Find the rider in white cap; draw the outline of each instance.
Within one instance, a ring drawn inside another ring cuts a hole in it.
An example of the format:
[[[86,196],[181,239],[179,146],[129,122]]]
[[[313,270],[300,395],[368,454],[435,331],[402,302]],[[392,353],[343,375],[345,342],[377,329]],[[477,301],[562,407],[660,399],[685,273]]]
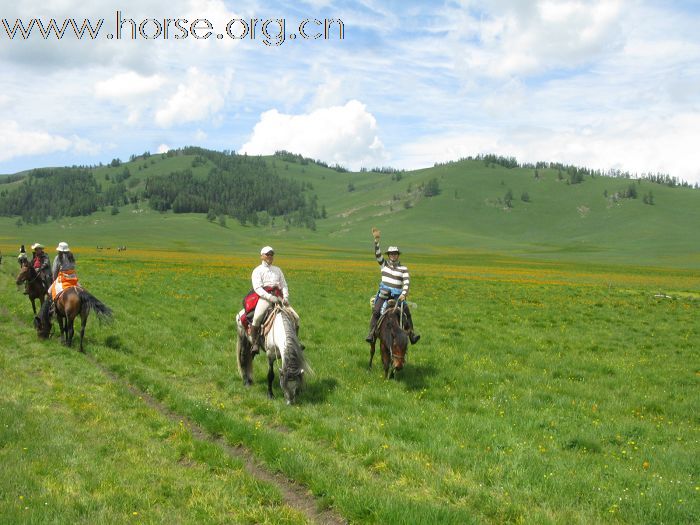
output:
[[[66,242],[60,242],[56,249],[58,253],[54,259],[52,267],[52,276],[54,281],[49,290],[49,298],[53,298],[64,290],[70,287],[78,286],[78,279],[75,271],[76,265],[74,256]]]
[[[256,307],[251,325],[251,338],[253,342],[252,353],[257,353],[259,349],[259,344],[260,326],[265,315],[269,308],[274,304],[280,304],[289,305],[289,292],[286,280],[282,271],[279,267],[273,265],[274,251],[271,246],[264,246],[260,252],[261,264],[252,271],[252,283],[253,289],[259,297]]]

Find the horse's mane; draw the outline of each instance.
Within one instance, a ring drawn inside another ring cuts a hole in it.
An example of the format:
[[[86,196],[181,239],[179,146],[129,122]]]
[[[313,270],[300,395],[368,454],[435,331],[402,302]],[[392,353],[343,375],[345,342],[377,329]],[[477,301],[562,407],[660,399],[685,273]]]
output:
[[[290,315],[283,310],[280,310],[277,315],[280,315],[283,323],[286,336],[285,345],[285,356],[283,368],[282,372],[292,377],[300,376],[302,370],[311,371],[305,360],[302,349],[296,334],[295,324]]]
[[[387,329],[389,337],[387,342],[391,347],[391,340],[395,339],[398,345],[405,347],[408,341],[408,337],[406,331],[401,327],[400,318],[400,312],[398,309],[394,312],[392,307],[391,309],[387,309],[385,316],[385,320],[382,324],[380,331],[381,332]]]

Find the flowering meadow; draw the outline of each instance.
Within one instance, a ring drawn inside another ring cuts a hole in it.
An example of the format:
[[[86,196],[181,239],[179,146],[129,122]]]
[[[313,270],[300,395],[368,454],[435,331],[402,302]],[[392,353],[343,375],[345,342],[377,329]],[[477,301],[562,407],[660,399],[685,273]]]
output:
[[[329,507],[351,523],[697,523],[700,518],[700,357],[700,276],[697,272],[625,266],[582,266],[499,257],[410,258],[412,316],[423,339],[409,349],[406,367],[392,380],[384,380],[380,363],[368,371],[369,347],[364,341],[379,274],[375,261],[279,255],[277,262],[286,272],[292,304],[301,316],[300,337],[313,370],[297,405],[287,407],[277,383],[274,400],[266,399],[266,361],[256,357],[254,386],[244,388],[236,367],[234,318],[248,289],[255,258],[137,250],[111,254],[85,249],[78,251],[80,283],[115,311],[113,323],[101,324],[91,315],[85,332],[86,357],[60,345],[57,335],[44,342],[35,337],[30,304],[14,285],[15,263],[0,266],[0,372],[5,379],[0,384],[0,514],[15,522],[171,522],[303,523],[307,518],[282,500],[275,488],[247,473],[215,443],[202,442],[157,410],[146,406],[125,384],[152,397],[173,414],[193,422],[224,444],[249,450],[263,467],[306,487],[321,508]]]

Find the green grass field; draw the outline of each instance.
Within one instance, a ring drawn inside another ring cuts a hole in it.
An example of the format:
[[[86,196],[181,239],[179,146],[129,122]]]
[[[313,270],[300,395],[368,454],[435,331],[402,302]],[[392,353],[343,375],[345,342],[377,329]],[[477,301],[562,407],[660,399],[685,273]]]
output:
[[[256,361],[254,386],[246,390],[236,373],[233,316],[245,292],[257,257],[135,250],[118,253],[83,249],[78,253],[80,282],[115,311],[115,322],[102,326],[91,316],[86,330],[87,357],[60,346],[56,337],[40,343],[31,326],[31,307],[13,284],[16,262],[5,260],[0,268],[2,355],[2,406],[0,428],[0,513],[6,522],[183,522],[298,523],[307,518],[283,502],[277,489],[251,477],[215,443],[198,440],[108,377],[100,366],[232,446],[245,446],[268,469],[308,487],[320,507],[330,507],[352,523],[696,523],[700,514],[698,419],[700,276],[693,270],[541,262],[498,255],[456,254],[446,272],[444,257],[406,257],[413,276],[414,319],[424,339],[409,351],[408,364],[395,381],[384,381],[380,365],[367,371],[368,349],[363,340],[379,271],[368,250],[361,259],[348,252],[326,257],[310,248],[308,257],[279,254],[290,284],[293,303],[302,316],[301,336],[315,372],[297,406],[286,407],[277,383],[275,401],[266,399],[266,365]]]
[[[224,227],[198,214],[155,213],[145,202],[43,224],[22,224],[14,217],[0,217],[0,376],[0,523],[300,523],[344,519],[351,523],[582,523],[697,523],[700,519],[700,394],[700,229],[700,191],[597,176],[569,186],[552,170],[505,169],[470,160],[402,174],[400,180],[376,173],[340,173],[312,163],[304,165],[268,158],[276,173],[309,184],[328,213],[315,230],[284,227],[283,220],[264,227],[242,226],[229,217]],[[236,368],[234,319],[262,245],[272,244],[290,285],[292,302],[302,317],[301,337],[314,372],[297,406],[287,407],[275,382],[276,400],[266,399],[266,363],[256,361],[254,386],[244,389]],[[17,247],[39,241],[52,253],[58,241],[68,241],[77,256],[81,284],[114,310],[114,323],[101,325],[91,316],[86,331],[86,356],[61,346],[57,337],[39,342],[32,327],[31,306],[14,284]],[[382,228],[383,247],[398,243],[410,268],[414,319],[423,339],[409,350],[407,367],[392,381],[385,381],[378,358],[368,372],[368,345],[363,341],[379,274],[371,249],[370,226]],[[155,156],[130,162],[129,190],[140,191],[146,178],[192,167],[194,156]],[[608,197],[636,183],[640,196],[653,190],[655,204]],[[105,189],[122,168],[99,167],[93,171]],[[289,497],[289,484],[275,482],[269,473],[281,475],[313,498]],[[246,449],[262,467],[251,471],[231,450]],[[441,194],[425,198],[418,189],[437,178]],[[515,196],[512,209],[502,206],[507,189]],[[205,176],[210,165],[195,167],[195,176]]]

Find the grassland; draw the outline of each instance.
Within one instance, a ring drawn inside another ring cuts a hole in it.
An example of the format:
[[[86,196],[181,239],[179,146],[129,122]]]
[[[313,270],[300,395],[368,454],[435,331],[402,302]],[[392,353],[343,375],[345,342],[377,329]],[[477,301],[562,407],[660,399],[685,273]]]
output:
[[[266,159],[275,173],[307,185],[306,198],[316,195],[328,218],[316,220],[317,229],[285,228],[281,219],[265,227],[242,226],[229,217],[224,228],[216,222],[207,222],[203,214],[154,213],[145,201],[121,207],[118,216],[107,210],[88,217],[65,218],[44,224],[16,226],[16,218],[0,217],[0,249],[3,253],[16,252],[19,244],[38,241],[48,245],[64,240],[79,248],[127,246],[140,249],[231,254],[255,253],[261,244],[273,243],[289,255],[356,259],[364,257],[369,229],[375,224],[381,228],[387,241],[399,245],[414,257],[449,253],[458,263],[496,254],[520,260],[566,262],[580,266],[592,264],[700,269],[700,191],[687,188],[672,188],[650,182],[606,177],[586,177],[581,184],[569,184],[553,169],[534,170],[521,168],[508,169],[473,160],[403,173],[399,177],[376,173],[340,173],[313,163],[302,165],[271,157]],[[131,195],[142,191],[146,178],[191,168],[196,176],[203,176],[213,165],[197,163],[192,155],[170,157],[155,155],[147,159],[140,158],[116,168],[98,167],[92,172],[106,191],[116,175],[127,166],[132,174],[127,185]],[[441,189],[439,196],[425,197],[420,188],[435,179]],[[636,188],[638,199],[613,199],[613,195],[624,192],[631,184]],[[509,190],[514,197],[512,207],[503,206],[503,197]],[[644,204],[642,197],[650,192],[654,194],[654,205]],[[0,185],[2,190],[20,183]],[[526,192],[530,201],[520,200]]]
[[[700,331],[700,192],[635,181],[640,195],[653,191],[655,203],[605,197],[626,188],[631,181],[599,177],[569,186],[552,170],[507,169],[470,161],[402,174],[400,180],[376,173],[340,173],[314,164],[302,165],[269,158],[276,172],[310,184],[329,217],[317,221],[317,230],[242,226],[230,218],[224,226],[194,214],[156,213],[144,203],[38,225],[17,225],[16,218],[0,217],[0,375],[0,430],[0,513],[3,522],[302,523],[310,519],[274,485],[248,473],[226,447],[245,447],[264,467],[308,488],[319,507],[329,507],[353,523],[697,523],[700,519],[699,435]],[[290,284],[293,304],[302,316],[301,336],[315,372],[298,406],[266,398],[265,365],[257,362],[254,387],[245,389],[236,372],[233,320],[262,244],[273,245]],[[41,343],[33,333],[30,305],[13,284],[17,246],[38,241],[50,248],[66,240],[77,253],[80,282],[115,311],[115,322],[101,326],[91,317],[86,330],[87,357],[60,346],[56,337]],[[424,338],[409,351],[408,365],[396,381],[385,381],[379,368],[367,372],[368,350],[363,340],[369,315],[368,300],[379,280],[368,231],[373,224],[382,229],[385,243],[400,244],[411,272],[415,322]],[[148,177],[188,168],[194,158],[154,156],[129,163],[136,192]],[[207,436],[197,436],[162,412],[195,422]],[[442,193],[428,199],[417,189],[435,177]],[[164,410],[145,404],[127,385],[157,401]],[[124,168],[96,168],[96,177],[108,186],[106,175]],[[509,189],[515,197],[512,209],[498,202]],[[205,176],[208,165],[195,167],[195,176]]]
[[[138,250],[117,253],[85,249],[78,255],[82,283],[117,312],[114,324],[101,326],[91,318],[85,343],[92,360],[60,346],[55,338],[41,343],[34,338],[28,301],[15,290],[5,261],[0,274],[2,353],[3,394],[0,491],[0,514],[18,522],[97,521],[108,515],[117,520],[203,522],[299,522],[305,518],[282,503],[273,489],[248,478],[214,444],[200,444],[105,377],[99,365],[231,445],[247,447],[267,468],[309,487],[321,506],[329,506],[354,523],[695,523],[700,515],[698,387],[700,279],[694,270],[581,265],[482,255],[467,260],[460,255],[445,269],[444,258],[419,257],[412,263],[414,318],[424,338],[410,350],[408,365],[397,381],[384,381],[380,370],[367,371],[368,350],[362,339],[369,314],[367,301],[377,283],[377,269],[370,257],[279,256],[292,288],[292,301],[303,318],[302,337],[315,372],[298,406],[287,408],[281,398],[265,399],[265,365],[256,362],[256,385],[244,389],[235,368],[233,316],[245,291],[255,257]]]

